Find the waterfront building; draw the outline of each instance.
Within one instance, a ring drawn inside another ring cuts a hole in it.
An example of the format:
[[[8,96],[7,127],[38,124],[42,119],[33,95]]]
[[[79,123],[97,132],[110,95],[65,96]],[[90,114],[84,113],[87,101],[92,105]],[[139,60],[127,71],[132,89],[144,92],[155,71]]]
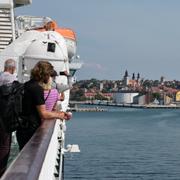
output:
[[[117,84],[114,80],[113,82],[113,86],[114,85],[113,89],[116,90],[117,88]]]
[[[138,92],[125,90],[125,91],[114,92],[113,95],[113,102],[120,104],[129,104],[133,103],[133,98],[138,95],[140,94]]]
[[[103,82],[100,82],[100,91],[102,91],[104,87],[104,86]]]
[[[164,98],[164,104],[167,105],[171,104],[172,102],[172,98],[166,95]]]
[[[84,94],[87,99],[95,99],[96,93],[94,92],[85,92]]]
[[[93,92],[85,92],[84,96],[86,96],[84,97],[90,100],[95,99],[97,99],[98,96],[102,98],[104,98],[110,101],[113,97],[113,93],[107,93]]]
[[[113,93],[101,93],[106,99],[110,101],[113,97]]]
[[[134,104],[143,105],[147,104],[147,95],[138,95],[134,97],[133,98],[133,102]]]
[[[176,102],[180,102],[180,92],[179,90],[176,94]]]

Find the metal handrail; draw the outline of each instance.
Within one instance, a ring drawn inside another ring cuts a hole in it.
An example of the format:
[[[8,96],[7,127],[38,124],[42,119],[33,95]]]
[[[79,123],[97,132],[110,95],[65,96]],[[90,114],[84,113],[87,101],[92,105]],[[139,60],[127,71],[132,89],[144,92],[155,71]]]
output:
[[[39,177],[41,171],[48,147],[50,143],[51,139],[55,126],[56,121],[54,120],[45,120],[42,124],[37,130],[33,136],[30,140],[25,146],[7,170],[2,178],[2,180],[12,180],[16,179],[21,180],[37,180]]]

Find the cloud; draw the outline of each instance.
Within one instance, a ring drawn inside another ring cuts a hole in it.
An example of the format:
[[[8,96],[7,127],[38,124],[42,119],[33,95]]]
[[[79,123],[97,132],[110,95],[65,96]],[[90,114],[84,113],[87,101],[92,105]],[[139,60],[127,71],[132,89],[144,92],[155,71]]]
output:
[[[87,68],[100,71],[105,71],[108,69],[102,65],[98,63],[84,63],[83,67],[84,65],[84,68]]]

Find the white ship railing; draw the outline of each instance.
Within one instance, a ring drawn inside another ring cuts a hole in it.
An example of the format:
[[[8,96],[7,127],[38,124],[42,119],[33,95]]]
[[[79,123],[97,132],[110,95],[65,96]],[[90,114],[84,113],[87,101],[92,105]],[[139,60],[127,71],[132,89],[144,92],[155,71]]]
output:
[[[16,179],[21,180],[38,180],[36,179],[43,180],[47,179],[50,180],[57,180],[55,179],[62,180],[63,178],[63,158],[65,150],[64,145],[65,122],[58,120],[45,120],[40,127],[18,155],[7,170],[1,180],[12,180]]]

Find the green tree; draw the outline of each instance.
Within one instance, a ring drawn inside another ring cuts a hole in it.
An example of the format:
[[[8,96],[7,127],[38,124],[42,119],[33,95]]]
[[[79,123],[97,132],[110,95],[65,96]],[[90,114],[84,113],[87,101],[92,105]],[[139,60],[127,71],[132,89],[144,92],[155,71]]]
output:
[[[161,95],[159,94],[161,93],[159,93],[155,92],[157,93],[152,93],[152,94],[153,99],[155,99],[159,100]]]

